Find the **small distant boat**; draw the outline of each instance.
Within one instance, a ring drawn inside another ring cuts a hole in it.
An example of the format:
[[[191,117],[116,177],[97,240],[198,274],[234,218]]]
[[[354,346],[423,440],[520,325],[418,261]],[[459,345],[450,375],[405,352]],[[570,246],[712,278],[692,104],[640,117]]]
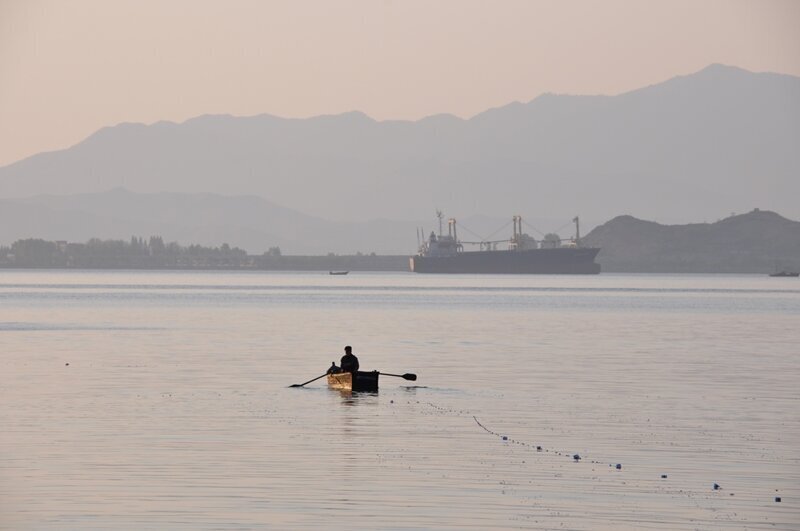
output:
[[[346,275],[350,272],[348,271],[329,271],[329,274],[332,275]]]
[[[795,272],[785,271],[786,270],[778,272],[770,273],[769,276],[772,277],[796,277],[800,276],[800,272]]]
[[[327,379],[329,388],[346,391],[363,392],[378,392],[378,382],[380,373],[376,371],[369,372],[359,371],[355,375],[355,381],[353,378],[353,374],[348,372],[344,372],[328,374]]]

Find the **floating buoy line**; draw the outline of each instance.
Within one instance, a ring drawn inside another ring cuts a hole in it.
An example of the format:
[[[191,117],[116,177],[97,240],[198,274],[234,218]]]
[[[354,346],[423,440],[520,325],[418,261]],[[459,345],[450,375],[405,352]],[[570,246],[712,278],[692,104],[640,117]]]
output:
[[[457,410],[440,406],[431,402],[427,402],[427,405],[443,413],[453,413],[463,415],[470,415],[474,421],[482,430],[491,435],[498,438],[505,443],[513,444],[534,450],[537,452],[550,453],[560,456],[567,456],[576,463],[580,462],[585,459],[578,453],[571,454],[566,452],[544,448],[540,445],[515,439],[507,435],[496,432],[492,430],[485,425],[474,415],[470,411]],[[608,466],[617,470],[622,470],[622,463],[609,463]],[[720,491],[723,487],[714,481],[711,491]],[[782,500],[780,496],[773,497],[774,503],[781,503]],[[587,463],[598,464],[604,464],[596,460],[586,460]],[[668,479],[668,474],[661,474],[659,479],[664,480]],[[734,492],[730,492],[728,496],[734,496]]]
[[[478,426],[488,433],[494,436],[499,437],[502,441],[534,449],[538,452],[544,452],[549,453],[550,449],[545,449],[540,445],[517,440],[510,438],[506,435],[500,434],[491,430],[479,421],[477,417],[473,415],[472,417]],[[570,457],[577,462],[583,459],[579,454],[575,453]],[[553,451],[554,455],[569,455],[569,452]],[[621,469],[621,465],[617,463],[617,469]],[[591,463],[599,464],[599,462],[592,460]],[[613,464],[609,464],[609,466],[614,466]]]

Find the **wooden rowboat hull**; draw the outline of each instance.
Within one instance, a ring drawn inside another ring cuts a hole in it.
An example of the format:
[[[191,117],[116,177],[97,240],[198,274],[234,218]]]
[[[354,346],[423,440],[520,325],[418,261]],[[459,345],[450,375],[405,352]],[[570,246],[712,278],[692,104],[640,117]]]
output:
[[[331,374],[327,376],[328,386],[333,389],[358,392],[377,392],[378,388],[379,372],[375,371],[370,372],[358,371],[354,382],[352,373],[347,372]]]

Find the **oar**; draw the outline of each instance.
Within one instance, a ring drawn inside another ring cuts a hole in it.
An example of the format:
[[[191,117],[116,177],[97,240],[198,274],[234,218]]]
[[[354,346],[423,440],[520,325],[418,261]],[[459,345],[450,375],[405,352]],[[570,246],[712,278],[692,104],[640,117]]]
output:
[[[327,375],[328,374],[327,372],[315,378],[301,384],[295,384],[288,386],[291,388],[298,387],[302,387],[323,377]]]
[[[410,373],[406,373],[402,375],[381,372],[378,374],[384,375],[402,378],[406,380],[412,381],[416,381],[418,375]]]

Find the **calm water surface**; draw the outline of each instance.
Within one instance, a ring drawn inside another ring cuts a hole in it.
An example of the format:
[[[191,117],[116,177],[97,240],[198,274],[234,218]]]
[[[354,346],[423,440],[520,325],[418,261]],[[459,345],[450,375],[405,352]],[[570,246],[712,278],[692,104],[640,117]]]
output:
[[[297,529],[320,528],[395,529],[800,529],[800,332],[800,281],[762,276],[424,276],[409,274],[232,273],[0,271],[0,527],[4,529]],[[383,376],[380,394],[349,395],[327,389],[322,379],[301,389],[286,387],[322,374],[350,343],[365,369],[419,374],[416,382]]]

